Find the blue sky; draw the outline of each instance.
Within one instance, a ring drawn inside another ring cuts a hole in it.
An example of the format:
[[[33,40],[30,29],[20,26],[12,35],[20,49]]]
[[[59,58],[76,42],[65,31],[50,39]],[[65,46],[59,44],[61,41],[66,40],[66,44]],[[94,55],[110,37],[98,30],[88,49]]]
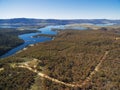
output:
[[[49,19],[120,19],[120,0],[0,0],[0,19],[13,18],[21,18],[23,17],[28,18],[32,18]]]

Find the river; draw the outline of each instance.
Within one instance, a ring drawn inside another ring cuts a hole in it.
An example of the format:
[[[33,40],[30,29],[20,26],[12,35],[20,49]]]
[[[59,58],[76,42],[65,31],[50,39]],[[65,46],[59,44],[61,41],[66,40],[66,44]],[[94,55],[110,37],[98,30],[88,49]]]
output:
[[[34,35],[43,34],[55,35],[58,33],[56,31],[52,31],[51,28],[57,28],[64,29],[65,27],[61,25],[57,26],[48,26],[37,30],[41,32],[33,33],[19,35],[19,38],[24,40],[24,43],[23,44],[16,47],[12,49],[6,53],[4,55],[0,56],[0,58],[5,58],[9,56],[13,55],[21,50],[22,50],[28,46],[34,44],[41,42],[44,42],[52,40],[52,38],[48,37],[40,36],[42,37],[37,37],[33,38]],[[77,28],[79,27],[73,28],[75,29],[82,30],[86,30],[86,28],[82,27]]]
[[[40,42],[44,42],[52,40],[52,38],[48,37],[43,37],[45,36],[41,37],[43,36],[39,37],[33,38],[34,35],[42,34],[46,34],[55,35],[58,33],[56,32],[51,30],[51,28],[59,28],[62,26],[47,26],[47,27],[39,29],[37,30],[41,32],[33,33],[19,35],[19,38],[24,40],[24,43],[23,44],[16,47],[12,49],[6,53],[4,55],[0,56],[0,58],[3,58],[13,55],[23,49],[32,44],[35,44]]]

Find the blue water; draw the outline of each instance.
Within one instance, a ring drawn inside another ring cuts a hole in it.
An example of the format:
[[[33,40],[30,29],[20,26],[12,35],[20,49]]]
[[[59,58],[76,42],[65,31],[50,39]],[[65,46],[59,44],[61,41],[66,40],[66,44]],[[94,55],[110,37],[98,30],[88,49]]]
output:
[[[55,28],[54,27],[56,28],[58,26],[50,26],[43,28],[42,28],[38,30],[42,32],[34,33],[32,33],[19,35],[19,38],[24,40],[24,44],[20,45],[16,47],[4,54],[5,55],[0,56],[0,58],[4,58],[15,54],[17,52],[28,46],[32,44],[35,44],[40,42],[44,42],[52,40],[52,38],[46,37],[41,37],[33,38],[32,36],[40,34],[46,34],[55,35],[58,33],[56,32],[51,30],[51,28]]]
[[[20,45],[16,47],[4,54],[5,55],[0,56],[0,58],[3,58],[13,55],[19,51],[32,44],[35,44],[40,42],[44,42],[52,40],[52,38],[48,37],[39,37],[33,38],[34,35],[42,34],[46,34],[55,35],[58,33],[56,31],[52,31],[51,28],[59,28],[64,30],[65,29],[64,26],[61,25],[57,26],[48,26],[44,28],[38,29],[38,30],[42,32],[32,33],[19,35],[19,38],[23,40],[24,40],[24,44]],[[73,29],[84,30],[86,29],[84,28],[78,27],[80,28],[77,27]]]

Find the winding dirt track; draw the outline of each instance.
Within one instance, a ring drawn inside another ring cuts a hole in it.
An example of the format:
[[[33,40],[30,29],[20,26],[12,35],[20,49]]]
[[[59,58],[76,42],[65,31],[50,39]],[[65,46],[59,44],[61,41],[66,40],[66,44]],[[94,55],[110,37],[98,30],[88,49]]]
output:
[[[4,70],[4,68],[0,68],[0,71]]]
[[[98,71],[99,71],[100,67],[102,63],[106,58],[107,54],[108,56],[109,51],[106,51],[100,61],[95,68],[90,74],[87,78],[86,76],[86,79],[80,84],[74,84],[66,83],[57,79],[51,77],[45,74],[40,72],[35,69],[32,68],[26,63],[21,64],[17,67],[26,68],[31,71],[37,73],[40,77],[45,78],[54,82],[60,84],[70,87],[80,87],[80,88],[88,83],[88,81],[90,81],[93,75]]]
[[[82,86],[86,84],[87,84],[87,82],[91,80],[92,76],[98,71],[99,71],[100,67],[102,63],[106,58],[109,52],[110,51],[106,51],[104,55],[100,61],[95,68],[90,74],[87,78],[86,76],[86,78],[81,85]]]

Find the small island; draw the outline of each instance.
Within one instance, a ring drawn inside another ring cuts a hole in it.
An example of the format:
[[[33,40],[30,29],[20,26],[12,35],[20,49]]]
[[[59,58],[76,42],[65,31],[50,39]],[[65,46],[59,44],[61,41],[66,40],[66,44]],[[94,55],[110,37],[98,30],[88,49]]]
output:
[[[39,34],[32,37],[34,38],[43,37],[47,37],[51,38],[56,37],[56,35],[44,34]]]

